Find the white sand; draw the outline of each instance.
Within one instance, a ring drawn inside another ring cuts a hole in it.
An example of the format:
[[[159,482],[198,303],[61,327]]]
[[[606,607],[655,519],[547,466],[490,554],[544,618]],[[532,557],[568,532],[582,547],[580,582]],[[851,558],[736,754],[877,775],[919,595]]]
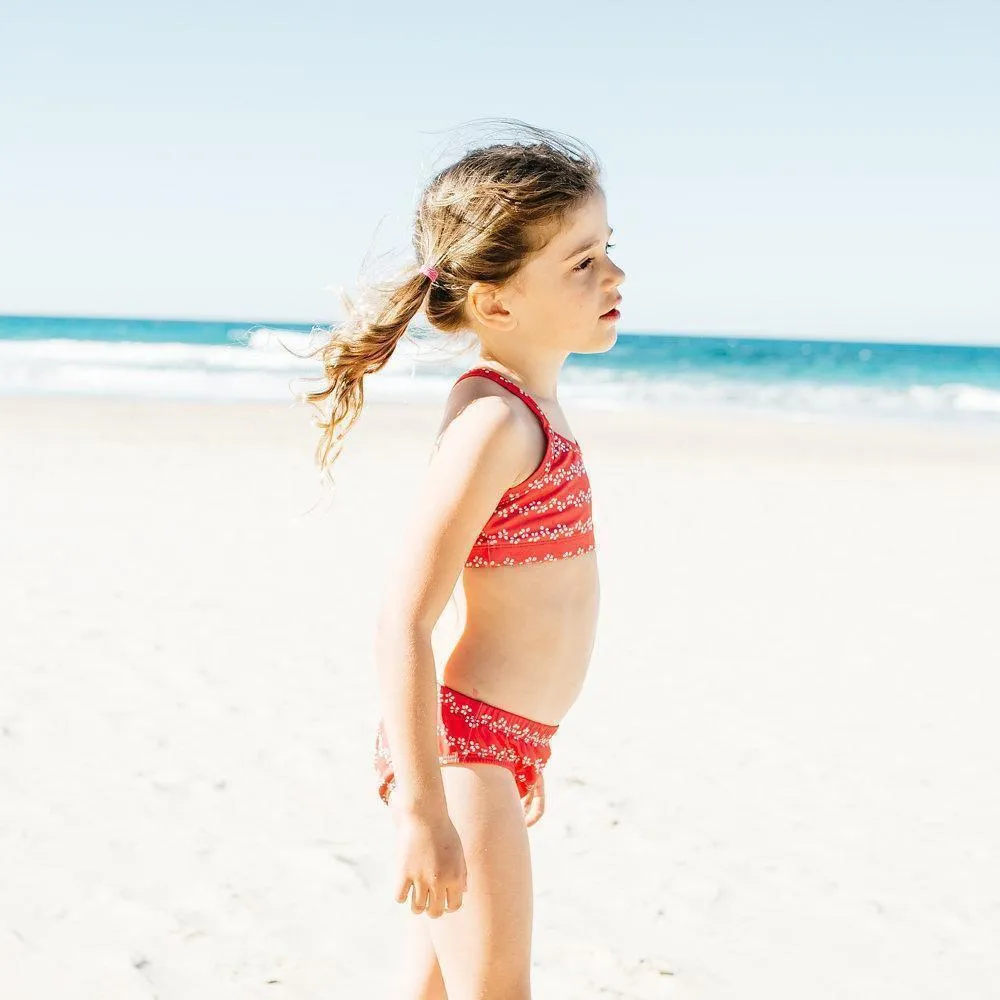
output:
[[[939,429],[806,425],[689,416],[571,413],[593,478],[602,575],[602,619],[590,679],[554,746],[547,816],[532,831],[536,882],[535,993],[540,1000],[601,997],[795,1000],[994,997],[1000,980],[1000,749],[995,730],[1000,683],[1000,435]],[[392,823],[375,793],[370,761],[377,706],[371,649],[380,582],[400,510],[423,469],[439,415],[435,408],[370,406],[341,464],[336,501],[320,503],[307,410],[277,406],[0,398],[0,940],[0,994],[11,1000],[225,1000],[389,997],[399,923],[414,918],[391,900]]]

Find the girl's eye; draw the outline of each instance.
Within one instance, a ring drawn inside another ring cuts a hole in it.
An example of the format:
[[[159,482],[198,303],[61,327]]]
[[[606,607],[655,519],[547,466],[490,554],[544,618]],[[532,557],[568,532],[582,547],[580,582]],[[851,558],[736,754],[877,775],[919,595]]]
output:
[[[585,271],[589,265],[593,260],[593,258],[588,258],[572,269],[575,271]],[[616,244],[608,243],[606,246],[606,252],[614,248]]]

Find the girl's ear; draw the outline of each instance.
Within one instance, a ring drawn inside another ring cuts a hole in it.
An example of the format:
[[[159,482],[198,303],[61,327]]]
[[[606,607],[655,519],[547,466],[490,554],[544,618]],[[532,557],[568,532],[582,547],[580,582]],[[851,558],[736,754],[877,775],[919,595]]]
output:
[[[504,301],[505,295],[501,286],[479,281],[472,283],[468,289],[466,305],[470,317],[488,329],[500,332],[508,332],[516,327],[516,319]]]

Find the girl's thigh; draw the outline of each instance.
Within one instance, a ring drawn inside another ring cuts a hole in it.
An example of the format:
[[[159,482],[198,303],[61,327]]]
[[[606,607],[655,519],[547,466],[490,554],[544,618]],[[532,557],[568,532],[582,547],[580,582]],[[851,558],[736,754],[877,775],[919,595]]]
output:
[[[532,918],[532,882],[529,845],[522,806],[512,774],[501,766],[486,764],[445,765],[442,770],[449,813],[463,844],[469,885],[461,909],[427,921],[449,997],[473,997],[491,1000],[529,1000]]]

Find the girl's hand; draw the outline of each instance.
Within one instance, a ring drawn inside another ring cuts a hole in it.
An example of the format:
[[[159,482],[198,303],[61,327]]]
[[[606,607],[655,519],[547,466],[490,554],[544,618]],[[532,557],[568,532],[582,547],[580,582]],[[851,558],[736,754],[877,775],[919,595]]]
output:
[[[467,873],[462,845],[458,834],[447,813],[443,813],[432,818],[411,815],[402,818],[398,832],[400,852],[399,879],[397,883],[396,901],[404,904],[410,895],[411,911],[416,914],[425,913],[434,919],[446,912],[454,912],[461,907],[463,894],[467,889]]]
[[[524,809],[525,827],[531,827],[544,815],[545,805],[545,794],[543,773],[538,771],[536,781],[521,801]]]

